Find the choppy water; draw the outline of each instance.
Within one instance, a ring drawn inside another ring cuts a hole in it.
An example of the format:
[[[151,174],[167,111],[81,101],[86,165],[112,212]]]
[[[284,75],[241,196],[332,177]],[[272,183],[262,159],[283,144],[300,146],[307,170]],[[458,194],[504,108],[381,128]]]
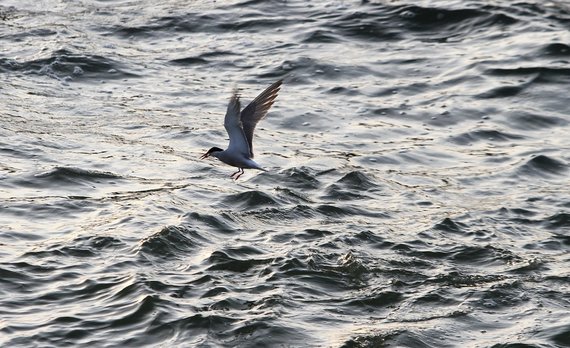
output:
[[[570,346],[570,108],[568,100],[570,77],[570,7],[565,2],[545,1],[162,1],[3,1],[0,5],[0,313],[0,343],[2,347],[557,347]],[[260,124],[255,138],[256,160],[270,172],[247,171],[237,183],[228,178],[235,168],[197,158],[210,147],[227,145],[222,120],[232,88],[238,85],[246,102],[280,77],[286,82],[267,119]]]

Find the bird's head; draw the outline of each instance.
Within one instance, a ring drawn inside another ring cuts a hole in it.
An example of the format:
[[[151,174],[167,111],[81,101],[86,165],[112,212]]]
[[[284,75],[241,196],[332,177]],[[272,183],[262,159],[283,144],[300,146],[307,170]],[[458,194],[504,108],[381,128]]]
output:
[[[204,154],[200,157],[200,159],[204,159],[208,157],[214,153],[223,151],[223,150],[217,147],[212,147]]]

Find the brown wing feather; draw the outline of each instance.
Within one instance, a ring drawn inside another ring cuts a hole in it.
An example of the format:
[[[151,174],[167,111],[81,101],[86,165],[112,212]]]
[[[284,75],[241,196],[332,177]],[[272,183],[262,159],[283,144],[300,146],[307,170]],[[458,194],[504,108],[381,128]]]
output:
[[[279,80],[270,86],[259,95],[246,107],[241,111],[241,119],[244,133],[249,145],[251,159],[253,155],[252,139],[255,128],[258,122],[266,116],[270,108],[274,103],[283,81]]]

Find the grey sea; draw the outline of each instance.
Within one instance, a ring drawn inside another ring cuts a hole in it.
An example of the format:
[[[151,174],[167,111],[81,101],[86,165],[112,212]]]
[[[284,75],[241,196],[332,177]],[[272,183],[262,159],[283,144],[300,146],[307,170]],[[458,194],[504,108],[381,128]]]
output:
[[[10,348],[51,347],[509,347],[570,347],[570,3],[565,1],[291,0],[81,0],[1,0],[0,15],[0,346]],[[229,176],[237,170],[212,158],[199,159],[211,146],[226,148],[228,137],[222,123],[232,90],[239,88],[243,106],[280,78],[285,82],[266,119],[258,125],[253,142],[256,161],[269,171],[247,170],[237,182]]]

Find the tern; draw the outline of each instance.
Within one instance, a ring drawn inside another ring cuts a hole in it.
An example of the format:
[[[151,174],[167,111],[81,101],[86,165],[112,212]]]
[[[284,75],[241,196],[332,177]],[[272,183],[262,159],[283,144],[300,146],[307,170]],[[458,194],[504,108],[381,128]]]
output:
[[[224,121],[224,126],[229,136],[229,144],[226,150],[216,147],[211,148],[199,159],[204,159],[210,156],[216,157],[221,161],[226,164],[239,168],[237,172],[233,173],[230,177],[236,180],[244,173],[244,169],[254,169],[267,171],[253,160],[254,156],[252,142],[254,130],[259,121],[265,117],[276,98],[283,81],[279,80],[271,85],[260,94],[248,105],[242,111],[240,107],[240,96],[235,89],[228,106]]]

